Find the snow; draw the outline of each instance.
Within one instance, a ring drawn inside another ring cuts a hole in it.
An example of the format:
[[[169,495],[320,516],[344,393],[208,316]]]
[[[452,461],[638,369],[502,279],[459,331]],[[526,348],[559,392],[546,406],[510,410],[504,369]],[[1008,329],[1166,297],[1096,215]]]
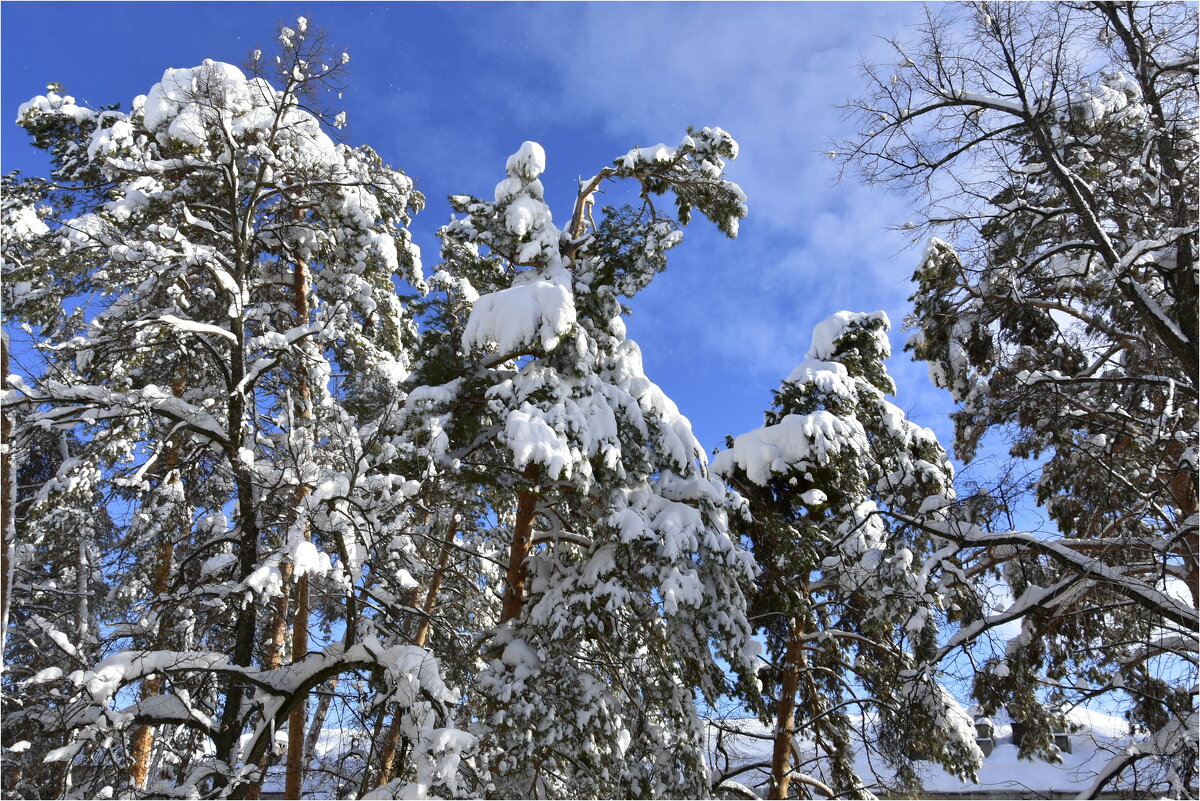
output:
[[[144,125],[157,133],[158,142],[165,144],[171,140],[197,147],[207,147],[209,134],[223,122],[234,135],[268,128],[274,120],[275,91],[262,79],[248,80],[241,70],[230,64],[209,60],[199,66],[191,68],[169,68],[147,94],[142,108]],[[312,143],[320,147],[319,139]]]
[[[861,424],[855,420],[842,418],[823,409],[806,415],[788,414],[776,425],[760,427],[735,438],[733,448],[720,452],[712,461],[712,470],[719,475],[731,475],[735,466],[744,470],[749,480],[764,486],[773,475],[820,466],[828,463],[832,457],[847,451],[862,454],[868,454],[870,447]]]
[[[35,208],[27,205],[21,205],[13,208],[5,209],[4,225],[6,239],[16,242],[48,233],[50,229],[39,217]],[[17,296],[23,295],[25,292],[17,292]]]
[[[537,345],[549,352],[560,338],[576,324],[576,310],[572,294],[568,288],[560,284],[542,280],[536,280],[481,296],[472,309],[462,336],[462,346],[468,350],[480,350],[493,349],[502,354],[519,353]]]
[[[849,377],[846,367],[841,363],[808,358],[801,362],[787,377],[786,383],[801,385],[810,383],[822,394],[848,399],[854,396],[856,382]]]
[[[183,319],[173,315],[162,315],[156,319],[160,322],[186,332],[215,334],[232,342],[237,342],[235,335],[228,330],[214,325]]]
[[[459,278],[452,276],[444,270],[438,269],[430,279],[430,284],[435,287],[440,287],[459,293],[465,302],[472,305],[478,300],[479,295],[469,281],[465,278]]]
[[[827,500],[827,495],[820,490],[814,488],[802,493],[800,497],[803,503],[807,506],[811,507],[819,505],[823,503]]]
[[[917,762],[925,791],[950,796],[989,792],[1002,797],[1016,797],[1027,793],[1042,794],[1054,793],[1077,794],[1089,787],[1114,754],[1121,754],[1137,741],[1130,737],[1128,725],[1123,719],[1077,706],[1067,713],[1068,721],[1081,729],[1069,735],[1073,753],[1061,753],[1061,763],[1022,760],[1017,757],[1018,748],[1012,741],[1012,724],[1005,712],[998,713],[994,720],[994,751],[983,759],[976,782],[962,781],[934,763]],[[756,720],[726,720],[747,733],[743,736],[724,734],[724,749],[731,756],[731,767],[771,761],[771,740],[757,738],[752,735],[770,735],[772,731]],[[884,780],[891,776],[878,760],[869,759],[860,734],[855,734],[855,770],[871,785],[875,769]],[[737,777],[746,784],[765,789],[766,773],[760,769]],[[812,746],[802,732],[797,739],[802,754],[812,754]],[[850,731],[861,732],[860,718],[854,715]],[[963,735],[976,736],[973,724],[967,729],[964,723]],[[710,752],[716,739],[716,732],[709,729]]]
[[[55,666],[46,668],[41,670],[27,681],[31,684],[38,684],[51,682],[62,678],[64,674],[60,667]]]
[[[46,633],[59,647],[69,654],[74,655],[77,653],[77,648],[66,633],[56,630],[50,630]]]
[[[862,313],[840,311],[814,326],[811,344],[805,359],[824,360],[832,359],[838,352],[837,342],[853,327],[869,328],[871,323],[878,321],[882,322],[882,327],[873,330],[873,338],[881,358],[887,358],[891,355],[890,343],[885,332],[890,328],[890,321],[886,312]]]
[[[628,748],[632,738],[630,732],[626,729],[622,728],[617,734],[617,740],[616,742],[618,750],[621,754],[624,754]]]
[[[527,402],[521,408],[509,411],[501,440],[511,449],[515,467],[522,469],[532,463],[543,465],[551,479],[571,476],[571,466],[578,460],[571,447],[542,417],[539,410]]]
[[[395,577],[398,584],[402,589],[411,589],[420,586],[420,582],[417,581],[408,570],[401,568],[397,570]]]
[[[1138,119],[1144,117],[1146,111],[1141,102],[1141,91],[1139,85],[1127,76],[1120,72],[1104,77],[1100,85],[1073,103],[1073,109],[1081,113],[1085,127],[1096,129],[1115,118],[1127,118]]]
[[[52,91],[45,95],[39,95],[26,102],[22,103],[18,108],[17,123],[28,115],[37,115],[54,113],[69,117],[76,122],[80,123],[93,119],[97,114],[91,110],[77,105],[75,98],[69,95],[64,96]]]
[[[208,715],[188,703],[182,696],[170,694],[160,694],[147,697],[142,699],[132,706],[121,711],[127,713],[152,716],[165,720],[183,721],[194,720],[211,730],[216,728],[216,722]]]
[[[663,601],[663,607],[665,614],[672,615],[676,613],[680,605],[699,607],[703,600],[703,584],[694,571],[682,572],[677,567],[673,566],[666,571],[666,575],[662,580],[660,593]]]
[[[669,162],[677,156],[677,150],[662,143],[649,147],[633,148],[619,161],[628,169],[635,169],[639,166],[646,164],[650,165]]]
[[[660,427],[655,445],[659,453],[679,470],[683,472],[694,459],[704,462],[705,456],[696,439],[689,419],[681,413],[678,407],[645,373],[640,347],[634,340],[626,340],[617,345],[610,365],[601,372],[601,379],[615,386],[636,401],[636,407],[622,403],[621,412],[631,417],[631,423],[647,436],[646,418],[655,419]]]
[[[505,220],[508,231],[518,237],[523,237],[533,232],[545,230],[553,226],[551,213],[545,203],[533,197],[526,195],[521,195],[505,208]]]
[[[80,740],[62,747],[51,750],[43,759],[43,763],[62,762],[68,762],[72,760],[81,749],[85,743]]]
[[[952,95],[950,99],[957,99],[967,104],[983,106],[997,109],[1018,115],[1023,115],[1027,114],[1027,108],[1019,99],[1013,100],[996,96],[959,90]]]
[[[290,558],[293,564],[294,576],[298,578],[307,574],[319,576],[327,575],[332,569],[331,561],[329,555],[318,549],[316,545],[307,539],[299,539],[292,548]]]
[[[283,590],[282,576],[277,566],[273,565],[261,565],[252,572],[244,581],[246,587],[266,598],[276,597],[282,594]]]
[[[201,566],[201,577],[218,574],[238,561],[237,556],[232,553],[219,553],[207,559]]]
[[[531,141],[525,141],[517,151],[509,157],[506,163],[506,172],[510,177],[524,179],[530,182],[544,172],[546,167],[546,155],[544,149],[539,143]]]
[[[536,652],[521,639],[515,639],[506,645],[501,656],[501,660],[504,664],[514,668],[513,677],[515,681],[520,681],[533,675],[538,671],[541,661]]]

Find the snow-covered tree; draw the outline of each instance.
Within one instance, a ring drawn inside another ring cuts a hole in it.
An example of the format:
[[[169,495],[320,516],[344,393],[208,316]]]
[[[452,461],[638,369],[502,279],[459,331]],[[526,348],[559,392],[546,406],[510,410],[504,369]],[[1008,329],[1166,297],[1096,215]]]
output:
[[[896,45],[897,64],[869,68],[870,94],[852,104],[862,121],[861,134],[841,152],[875,181],[919,187],[928,201],[927,224],[949,226],[929,247],[915,275],[912,351],[957,401],[955,448],[965,460],[974,456],[990,431],[1009,435],[1012,454],[1041,464],[1033,492],[1059,530],[1054,537],[959,526],[941,533],[958,540],[979,569],[1001,570],[1015,601],[966,627],[952,644],[964,645],[1004,622],[1022,620],[1022,635],[1002,648],[977,676],[976,691],[985,707],[1009,706],[1032,727],[1021,745],[1024,753],[1051,748],[1043,701],[1077,703],[1110,693],[1128,699],[1130,722],[1154,734],[1145,744],[1116,757],[1095,783],[1095,793],[1132,765],[1142,780],[1163,780],[1162,791],[1186,795],[1196,782],[1196,661],[1198,620],[1197,440],[1200,351],[1197,256],[1197,13],[1194,5],[1145,3],[979,4],[961,13],[946,8],[920,28],[915,42]]]
[[[59,796],[73,785],[69,763],[45,760],[56,750],[72,745],[69,726],[63,725],[70,711],[63,692],[66,676],[74,670],[87,668],[99,658],[103,641],[101,626],[107,603],[103,560],[115,551],[114,528],[96,484],[97,472],[76,471],[68,482],[55,478],[61,467],[81,450],[75,437],[55,431],[37,431],[15,454],[13,530],[11,633],[5,658],[3,718],[5,741],[11,753],[3,774],[4,790],[15,797]],[[34,683],[39,691],[31,694],[23,690]]]
[[[430,470],[485,502],[459,524],[464,545],[493,566],[481,574],[473,610],[477,650],[448,671],[471,689],[464,712],[476,718],[476,769],[484,784],[466,790],[508,796],[707,795],[702,729],[692,694],[713,698],[726,683],[712,646],[732,664],[744,664],[751,647],[739,583],[749,578],[752,563],[727,532],[730,495],[707,475],[702,451],[678,408],[644,375],[639,348],[625,336],[620,297],[631,297],[661,271],[694,207],[732,236],[746,209],[741,191],[723,177],[725,159],[736,156],[736,143],[719,128],[692,131],[679,145],[635,149],[583,184],[566,228],[556,227],[543,196],[544,151],[529,141],[513,155],[491,201],[458,195],[451,200],[460,216],[442,230],[443,261],[431,280],[440,298],[415,371],[426,389],[409,393],[412,442],[431,456]],[[593,213],[594,193],[608,180],[634,182],[638,206]],[[674,212],[660,208],[664,193]]]
[[[336,143],[313,107],[349,57],[321,51],[319,37],[302,17],[294,28],[281,28],[278,58],[254,57],[275,82],[216,61],[170,71],[127,111],[83,107],[57,87],[21,107],[20,123],[53,158],[52,181],[11,179],[6,186],[4,272],[5,312],[35,329],[50,367],[35,381],[11,383],[4,405],[22,410],[25,428],[78,432],[79,447],[45,486],[78,491],[89,482],[124,511],[117,536],[127,557],[114,574],[122,618],[104,621],[104,661],[70,668],[61,725],[73,740],[56,758],[71,761],[85,742],[123,759],[125,734],[146,749],[144,724],[194,732],[200,740],[190,752],[158,754],[146,792],[247,792],[274,749],[274,730],[289,724],[293,754],[304,724],[304,705],[310,689],[341,672],[371,672],[388,696],[410,705],[420,693],[436,705],[448,697],[427,651],[395,643],[363,621],[357,604],[368,558],[414,522],[409,500],[418,486],[389,468],[395,454],[360,413],[401,402],[394,390],[407,372],[415,329],[396,294],[396,280],[421,287],[418,253],[405,227],[422,199],[404,174],[385,165],[373,150]],[[306,646],[308,591],[335,614],[345,634]],[[57,508],[47,493],[27,522],[32,533],[52,524]]]
[[[781,385],[763,426],[732,439],[713,461],[713,469],[731,482],[748,501],[739,529],[752,544],[760,569],[750,610],[766,639],[768,659],[762,696],[751,690],[748,705],[775,720],[775,746],[769,769],[769,798],[787,798],[792,781],[838,797],[871,797],[869,788],[882,783],[894,792],[912,792],[920,787],[913,760],[931,760],[964,777],[977,771],[982,756],[974,742],[973,721],[926,666],[937,649],[944,609],[959,596],[953,571],[944,585],[941,542],[894,515],[940,518],[953,499],[953,469],[932,431],[914,424],[886,397],[896,390],[883,362],[890,354],[887,314],[839,312],[816,326],[807,356]],[[854,766],[860,747],[881,757],[882,775],[861,777]],[[872,721],[870,733],[854,732],[853,715]]]

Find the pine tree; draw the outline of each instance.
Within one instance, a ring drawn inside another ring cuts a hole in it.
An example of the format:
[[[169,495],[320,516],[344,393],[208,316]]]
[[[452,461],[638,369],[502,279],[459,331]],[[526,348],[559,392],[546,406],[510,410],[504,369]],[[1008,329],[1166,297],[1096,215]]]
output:
[[[78,671],[67,698],[75,742],[111,742],[119,760],[120,734],[143,725],[186,727],[212,743],[213,751],[169,755],[166,784],[239,794],[251,788],[275,730],[291,717],[295,752],[308,690],[340,672],[367,670],[389,689],[409,679],[437,700],[445,691],[435,672],[407,677],[392,664],[427,656],[380,645],[355,607],[367,556],[410,522],[405,479],[384,469],[391,456],[352,411],[372,398],[384,404],[407,369],[415,330],[394,291],[394,279],[420,287],[419,257],[405,226],[422,199],[409,178],[385,165],[373,150],[336,144],[312,109],[322,87],[338,77],[349,57],[322,53],[321,37],[302,20],[281,32],[274,85],[221,62],[168,72],[130,111],[88,109],[56,90],[23,105],[20,122],[53,158],[52,184],[34,179],[9,181],[22,203],[5,212],[5,307],[40,332],[50,366],[43,378],[11,389],[5,407],[23,408],[27,427],[81,431],[80,454],[59,467],[56,480],[71,487],[87,479],[130,511],[119,535],[129,549],[116,597],[129,617],[105,621],[104,660]],[[288,613],[296,637],[287,675],[271,674],[265,627],[287,587],[288,564],[301,611],[304,580],[343,621],[348,634],[301,654],[308,614]],[[143,699],[117,715],[121,687],[140,682]],[[95,299],[72,315],[63,304],[79,295]]]
[[[97,661],[103,642],[101,623],[105,618],[107,588],[103,574],[104,556],[116,550],[115,527],[104,508],[104,500],[97,490],[95,472],[76,471],[67,482],[55,475],[82,450],[77,438],[58,431],[31,431],[14,444],[16,469],[14,477],[12,583],[13,595],[4,679],[3,726],[11,757],[5,766],[3,782],[6,792],[25,795],[59,795],[74,787],[89,791],[87,780],[72,776],[71,759],[82,750],[90,755],[94,747],[71,739],[68,675]],[[16,431],[25,428],[17,420]]]
[[[952,582],[942,582],[940,542],[894,516],[940,517],[953,500],[953,469],[932,432],[907,420],[903,412],[885,398],[896,390],[883,362],[890,354],[887,315],[840,312],[816,326],[807,357],[779,387],[764,426],[732,439],[712,463],[746,498],[748,511],[739,524],[761,567],[750,606],[753,618],[763,621],[768,663],[762,696],[750,689],[749,706],[774,719],[775,738],[768,797],[787,798],[792,780],[852,797],[871,797],[868,788],[878,782],[900,794],[920,789],[914,759],[937,761],[954,774],[971,776],[983,758],[974,742],[973,722],[925,665],[937,650],[942,611],[958,594]],[[860,750],[878,753],[893,775],[859,776],[853,763]],[[851,714],[871,719],[870,732],[858,743]]]
[[[546,160],[541,147],[529,142],[510,158],[493,202],[460,195],[451,199],[460,216],[442,231],[443,261],[433,279],[446,293],[437,324],[427,332],[423,380],[431,389],[422,420],[445,480],[479,491],[487,510],[461,533],[491,564],[476,622],[480,651],[458,669],[477,695],[467,711],[478,718],[478,766],[490,772],[491,782],[474,790],[502,795],[695,795],[709,792],[701,731],[692,691],[713,699],[725,682],[709,643],[734,664],[744,662],[750,645],[738,582],[749,576],[751,561],[729,536],[727,491],[709,479],[689,423],[643,372],[638,346],[626,339],[619,298],[633,296],[666,266],[665,251],[678,243],[693,206],[731,236],[746,209],[740,190],[722,177],[725,159],[736,155],[736,143],[719,128],[691,132],[678,147],[637,148],[584,183],[565,231],[554,225],[539,182]],[[638,181],[640,208],[604,209],[598,226],[592,208],[594,192],[610,178]],[[673,194],[675,215],[659,209],[657,195]]]

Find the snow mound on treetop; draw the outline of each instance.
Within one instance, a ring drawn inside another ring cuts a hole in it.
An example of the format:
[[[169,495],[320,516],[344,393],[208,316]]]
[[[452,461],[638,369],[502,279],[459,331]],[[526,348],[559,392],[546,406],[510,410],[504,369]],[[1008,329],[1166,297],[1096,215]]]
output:
[[[518,151],[509,157],[506,163],[506,173],[512,178],[521,178],[532,181],[545,171],[546,163],[546,155],[544,149],[539,143],[531,141],[525,141],[521,146]]]
[[[203,64],[190,68],[169,68],[145,96],[134,99],[134,111],[141,110],[146,128],[154,132],[157,140],[164,145],[172,140],[196,147],[204,147],[211,130],[225,127],[236,137],[270,129],[275,121],[278,97],[276,90],[264,78],[248,78],[238,67],[224,62],[206,60]],[[336,145],[321,129],[319,122],[310,114],[298,109],[289,109],[284,120],[294,139],[307,152],[327,158],[336,151]]]
[[[846,398],[852,397],[855,390],[855,381],[851,379],[845,366],[839,362],[830,362],[808,358],[795,367],[787,378],[785,383],[800,384],[813,384],[821,393]]]
[[[891,356],[890,343],[885,332],[890,328],[890,320],[885,312],[861,313],[846,311],[840,311],[816,325],[813,330],[811,345],[806,355],[806,359],[821,360],[829,360],[838,354],[837,342],[846,334],[848,329],[854,325],[868,330],[874,322],[879,321],[883,324],[872,332],[882,358]]]

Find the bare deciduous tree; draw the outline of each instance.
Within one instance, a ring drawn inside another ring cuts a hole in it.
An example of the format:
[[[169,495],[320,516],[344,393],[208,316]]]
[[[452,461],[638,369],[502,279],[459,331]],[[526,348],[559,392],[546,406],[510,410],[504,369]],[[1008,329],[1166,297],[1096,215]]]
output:
[[[1096,793],[1134,763],[1153,756],[1171,793],[1194,793],[1196,748],[1194,725],[1197,638],[1197,284],[1197,18],[1195,5],[1118,3],[978,4],[930,12],[912,44],[895,42],[896,64],[867,67],[868,93],[848,105],[861,133],[838,147],[838,156],[874,182],[906,188],[923,204],[922,230],[943,225],[949,233],[931,242],[915,275],[912,351],[957,401],[955,450],[970,460],[989,431],[1007,432],[1013,455],[1042,463],[1035,494],[1059,529],[1054,535],[990,531],[965,523],[941,529],[981,571],[1001,572],[1015,602],[967,623],[946,649],[965,647],[1002,622],[1020,620],[1023,633],[981,667],[974,688],[982,703],[1042,721],[1023,742],[1023,752],[1052,751],[1045,701],[1076,703],[1116,691],[1128,700],[1130,722],[1153,733],[1144,744],[1116,757],[1095,782]]]

